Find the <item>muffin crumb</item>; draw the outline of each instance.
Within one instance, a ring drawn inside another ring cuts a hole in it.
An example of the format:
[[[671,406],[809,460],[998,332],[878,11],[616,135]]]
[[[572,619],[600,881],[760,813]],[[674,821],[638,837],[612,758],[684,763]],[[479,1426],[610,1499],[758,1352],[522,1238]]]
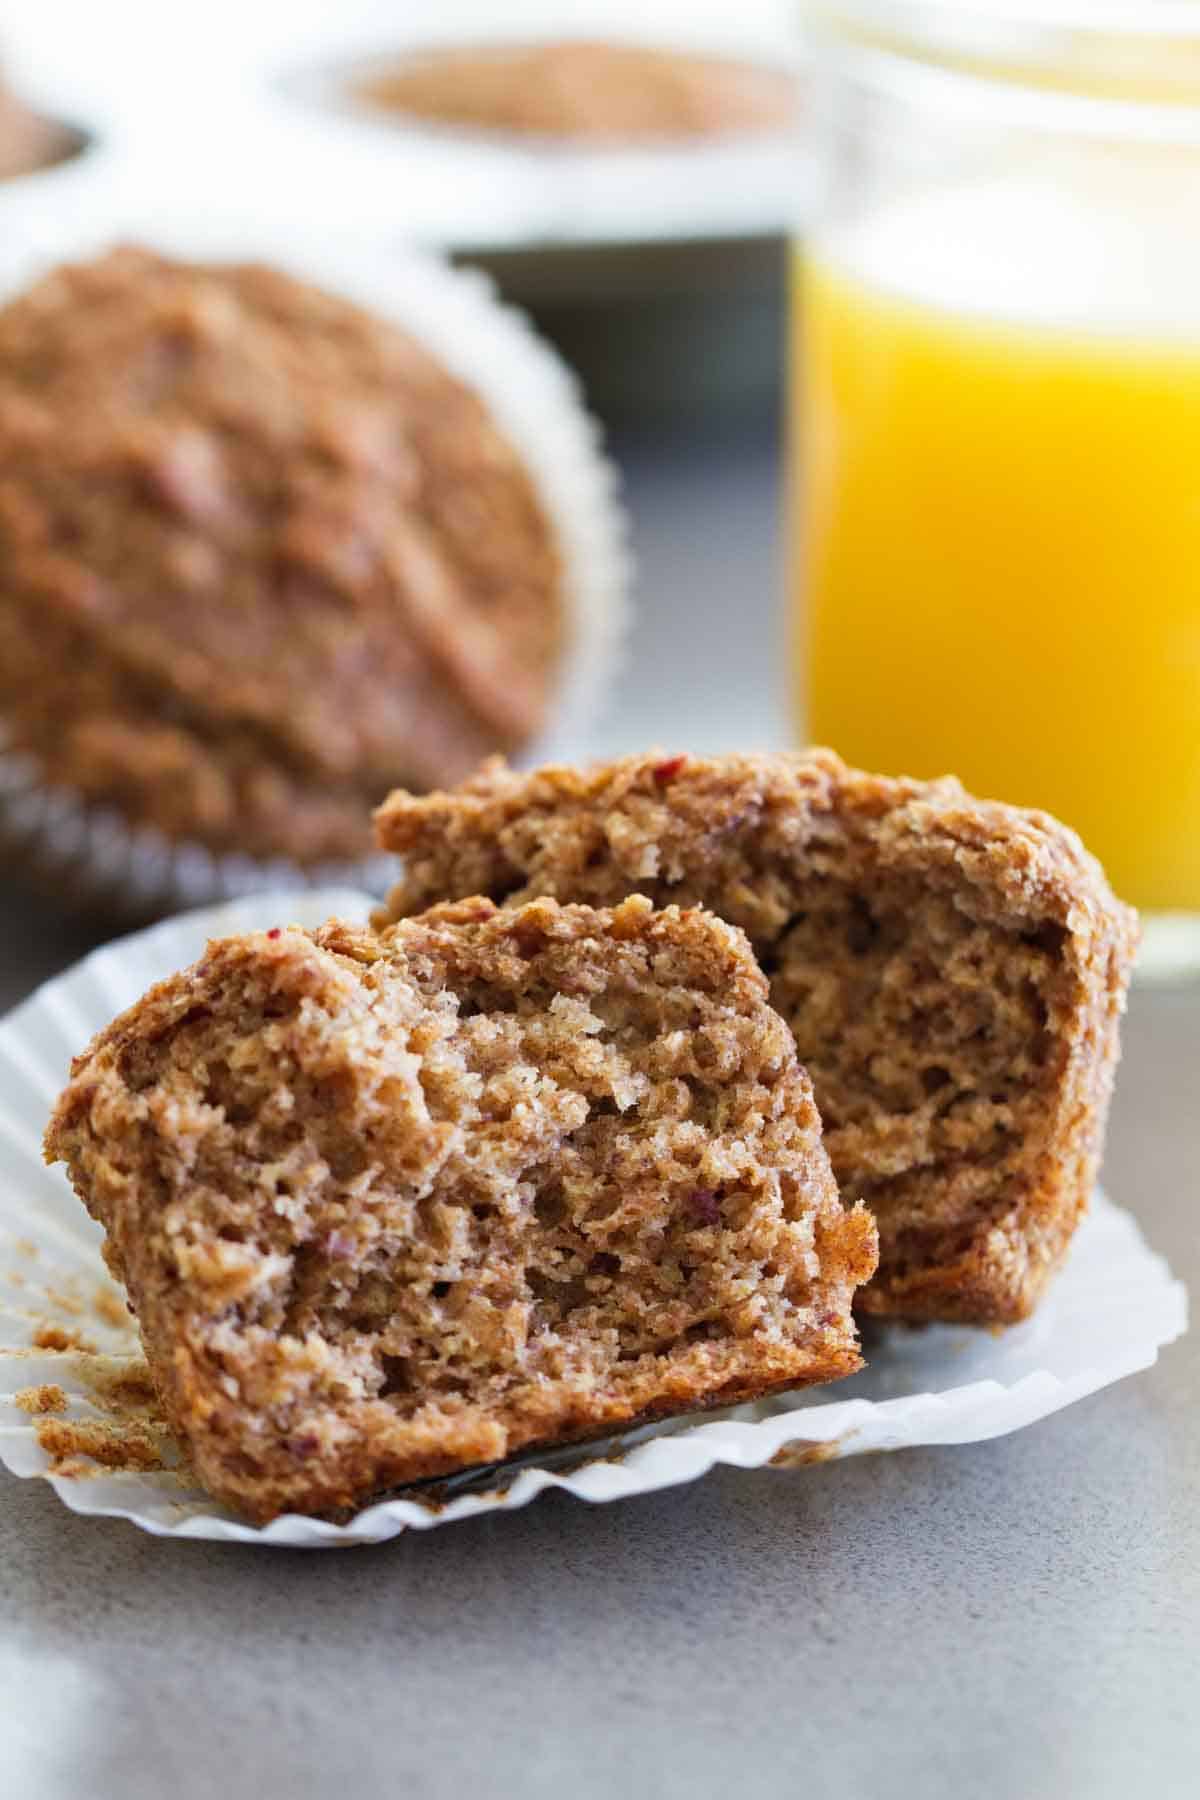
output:
[[[79,1330],[47,1321],[37,1325],[32,1334],[31,1342],[35,1348],[53,1351],[95,1351],[96,1345]]]
[[[46,1383],[16,1391],[12,1402],[21,1410],[31,1415],[41,1415],[65,1412],[67,1405],[67,1394],[58,1384]]]

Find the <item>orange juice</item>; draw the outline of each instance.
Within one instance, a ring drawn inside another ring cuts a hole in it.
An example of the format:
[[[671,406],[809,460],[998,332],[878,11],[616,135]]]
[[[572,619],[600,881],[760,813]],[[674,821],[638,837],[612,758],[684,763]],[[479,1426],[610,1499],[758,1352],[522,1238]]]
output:
[[[995,197],[975,194],[923,218],[896,219],[869,241],[816,243],[799,274],[798,458],[802,466],[799,659],[806,689],[806,735],[873,769],[927,776],[954,771],[977,793],[1050,809],[1078,829],[1124,897],[1147,908],[1200,910],[1200,280],[1146,260],[1137,216],[1120,212],[1074,236],[1051,206],[1018,243],[996,225]],[[1008,193],[999,209],[1007,226],[1021,198]]]

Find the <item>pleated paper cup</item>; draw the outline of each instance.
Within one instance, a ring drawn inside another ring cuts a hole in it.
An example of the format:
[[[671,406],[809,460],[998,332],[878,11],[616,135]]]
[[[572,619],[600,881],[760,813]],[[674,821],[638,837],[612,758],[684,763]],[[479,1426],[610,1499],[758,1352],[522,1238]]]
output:
[[[197,1488],[159,1416],[132,1320],[100,1261],[101,1234],[72,1193],[62,1168],[46,1169],[41,1156],[41,1131],[76,1051],[153,982],[196,959],[208,938],[293,922],[311,926],[332,915],[363,921],[372,901],[360,891],[268,895],[180,917],[95,952],[0,1022],[0,1458],[15,1475],[48,1480],[71,1511],[121,1517],[156,1535],[317,1548],[381,1542],[409,1529],[427,1530],[484,1513],[514,1511],[550,1487],[602,1503],[692,1481],[717,1466],[794,1468],[872,1451],[973,1442],[1015,1431],[1149,1365],[1186,1327],[1185,1291],[1145,1243],[1132,1217],[1099,1193],[1058,1277],[1034,1318],[1002,1335],[965,1327],[874,1327],[866,1345],[869,1367],[848,1381],[699,1418],[673,1420],[601,1446],[539,1455],[379,1500],[342,1523],[287,1514],[261,1529],[244,1523]]]
[[[631,561],[617,478],[569,369],[516,309],[498,302],[488,278],[415,253],[398,254],[336,233],[275,226],[245,215],[178,222],[156,205],[145,214],[116,188],[107,203],[98,197],[87,218],[18,219],[0,235],[0,306],[64,261],[87,261],[119,242],[133,242],[171,257],[200,262],[261,261],[367,309],[411,333],[458,379],[475,391],[522,460],[549,521],[563,566],[564,648],[545,729],[518,760],[585,754],[588,730],[611,687],[627,628]],[[299,890],[349,882],[381,892],[388,879],[389,858],[305,867],[286,860],[214,853],[200,842],[173,839],[44,781],[36,760],[13,749],[0,714],[0,849],[24,879],[75,908],[131,922],[263,890]]]

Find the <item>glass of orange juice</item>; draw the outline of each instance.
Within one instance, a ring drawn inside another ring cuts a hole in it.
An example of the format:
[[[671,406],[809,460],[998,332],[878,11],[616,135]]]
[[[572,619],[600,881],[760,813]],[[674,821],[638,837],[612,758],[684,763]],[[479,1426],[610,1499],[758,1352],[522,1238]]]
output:
[[[1123,896],[1147,911],[1156,952],[1200,969],[1200,5],[1013,0],[837,0],[807,6],[824,173],[821,210],[797,252],[793,430],[796,656],[803,732],[865,767],[926,777],[954,771],[977,793],[1051,810],[1077,828]]]

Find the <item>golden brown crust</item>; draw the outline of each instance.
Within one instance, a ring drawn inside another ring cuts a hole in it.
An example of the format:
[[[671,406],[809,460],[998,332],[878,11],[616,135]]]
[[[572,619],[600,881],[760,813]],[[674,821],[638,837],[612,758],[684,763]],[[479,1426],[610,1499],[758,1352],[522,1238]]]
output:
[[[361,81],[357,90],[366,102],[393,112],[469,129],[609,144],[633,140],[685,140],[782,129],[795,122],[796,86],[791,72],[736,60],[639,45],[574,39],[547,43],[440,47],[410,54],[387,70]]]
[[[810,1085],[742,934],[699,910],[658,912],[636,897],[605,913],[541,900],[509,913],[480,898],[441,906],[381,934],[333,922],[310,934],[294,928],[213,943],[201,963],[153,989],[77,1058],[47,1135],[47,1156],[64,1159],[81,1198],[106,1230],[105,1258],[128,1289],[157,1386],[205,1486],[249,1517],[347,1508],[388,1487],[503,1459],[526,1447],[601,1437],[643,1420],[838,1377],[858,1366],[851,1294],[875,1267],[875,1230],[864,1208],[844,1210],[824,1151]]]
[[[481,401],[404,331],[346,301],[268,267],[189,265],[129,247],[55,271],[0,310],[0,717],[8,745],[33,757],[45,781],[175,841],[310,864],[361,856],[369,850],[368,810],[398,778],[415,787],[460,778],[488,750],[520,746],[540,728],[561,652],[562,584],[557,545],[528,471]]]
[[[973,799],[952,779],[929,783],[867,775],[822,751],[729,757],[632,756],[607,765],[516,773],[496,759],[451,794],[395,795],[377,813],[378,842],[405,860],[387,912],[400,917],[438,896],[477,891],[518,904],[538,893],[603,905],[636,887],[657,903],[703,904],[745,929],[772,978],[772,1001],[791,1025],[813,1078],[832,1160],[846,1196],[865,1197],[880,1219],[881,1267],[859,1304],[885,1316],[1005,1323],[1026,1316],[1065,1250],[1095,1178],[1118,1047],[1118,1024],[1136,944],[1136,924],[1074,834],[1046,815]]]

